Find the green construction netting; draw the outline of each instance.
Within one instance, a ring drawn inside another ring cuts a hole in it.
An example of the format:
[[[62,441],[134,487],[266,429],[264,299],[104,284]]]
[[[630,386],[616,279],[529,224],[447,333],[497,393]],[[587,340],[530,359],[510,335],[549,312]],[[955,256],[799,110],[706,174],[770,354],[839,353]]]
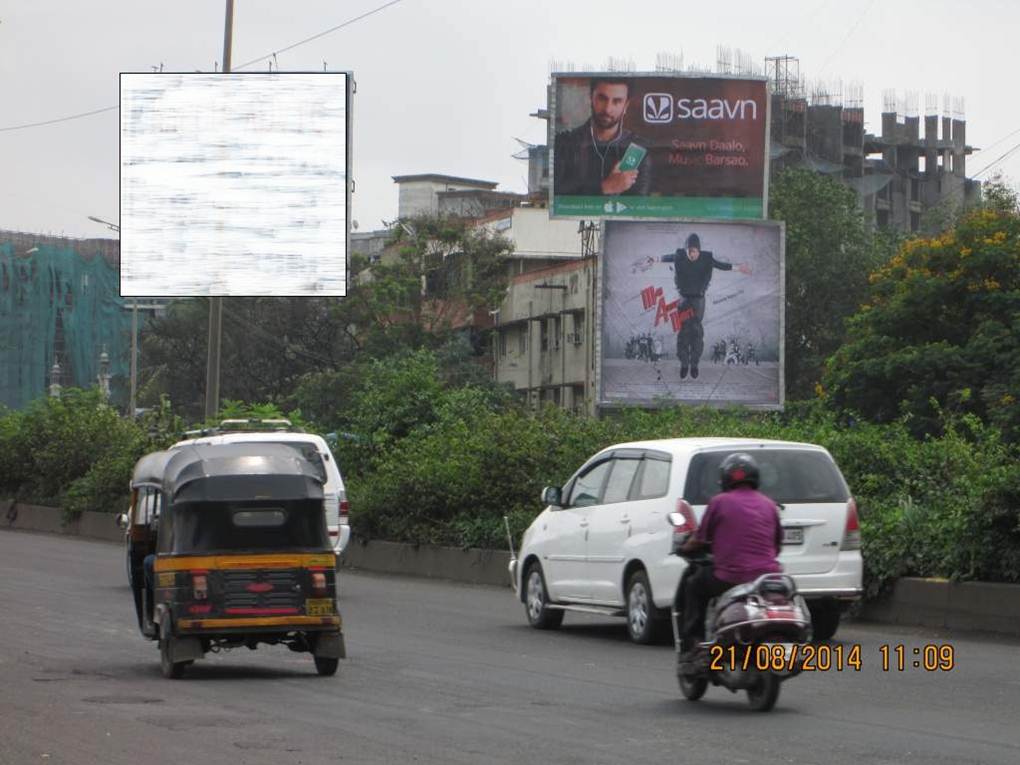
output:
[[[119,274],[96,249],[90,252],[88,244],[65,240],[55,243],[42,236],[35,245],[25,246],[24,235],[7,238],[0,232],[0,404],[16,409],[47,393],[55,355],[60,361],[62,386],[87,388],[97,385],[101,352],[105,346],[110,358],[112,404],[125,405],[130,365],[130,314],[119,294]]]

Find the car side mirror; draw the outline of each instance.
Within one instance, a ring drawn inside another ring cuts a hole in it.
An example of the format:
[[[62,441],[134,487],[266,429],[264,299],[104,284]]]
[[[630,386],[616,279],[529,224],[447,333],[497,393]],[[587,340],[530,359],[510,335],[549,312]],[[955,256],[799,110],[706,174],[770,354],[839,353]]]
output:
[[[122,530],[126,530],[129,524],[128,515],[124,513],[119,513],[115,518],[115,522],[118,528]]]
[[[544,488],[542,494],[542,500],[544,504],[562,508],[562,491],[561,487],[550,486]]]

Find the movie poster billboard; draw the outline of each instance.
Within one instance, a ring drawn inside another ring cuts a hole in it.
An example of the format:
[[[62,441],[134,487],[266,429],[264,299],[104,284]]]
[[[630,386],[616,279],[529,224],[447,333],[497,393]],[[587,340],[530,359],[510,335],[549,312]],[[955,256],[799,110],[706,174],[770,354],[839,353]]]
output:
[[[554,73],[550,93],[550,137],[552,172],[550,211],[552,217],[592,218],[625,217],[743,219],[764,219],[767,200],[769,99],[764,78],[606,73]]]
[[[763,409],[778,409],[783,407],[784,231],[782,222],[661,222],[607,221],[604,225],[601,259],[598,401],[601,406],[626,405],[656,406],[677,404],[740,405]]]

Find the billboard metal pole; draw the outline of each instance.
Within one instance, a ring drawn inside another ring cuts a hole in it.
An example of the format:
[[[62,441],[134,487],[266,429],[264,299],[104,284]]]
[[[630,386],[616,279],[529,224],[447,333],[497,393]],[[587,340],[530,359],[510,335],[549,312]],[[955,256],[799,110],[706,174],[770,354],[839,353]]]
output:
[[[223,297],[210,296],[210,301],[206,390],[205,413],[206,419],[214,418],[218,411],[220,373]],[[226,0],[226,13],[224,35],[223,72],[228,74],[231,70],[232,34],[234,0]]]

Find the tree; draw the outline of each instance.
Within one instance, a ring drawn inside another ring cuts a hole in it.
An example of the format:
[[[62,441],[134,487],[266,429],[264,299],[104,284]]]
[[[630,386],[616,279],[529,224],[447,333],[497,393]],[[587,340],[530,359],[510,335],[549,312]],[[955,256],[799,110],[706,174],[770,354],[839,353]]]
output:
[[[453,334],[488,321],[487,311],[498,307],[505,294],[508,282],[506,259],[512,252],[512,243],[465,219],[423,215],[404,220],[394,228],[389,253],[380,263],[370,264],[360,257],[352,261],[353,273],[351,294],[338,309],[354,329],[359,348],[377,358],[399,349],[438,348],[448,342]]]
[[[793,400],[811,397],[822,375],[825,361],[842,343],[845,337],[844,319],[855,313],[867,294],[869,273],[892,252],[886,235],[869,233],[853,191],[832,179],[804,169],[790,169],[780,175],[770,189],[769,212],[771,219],[786,221],[786,298],[785,363],[787,396]]]
[[[339,368],[353,358],[356,348],[344,316],[335,313],[336,298],[231,298],[224,302],[221,374],[222,397],[250,401],[282,402],[286,406],[298,380],[308,373]],[[175,301],[165,316],[150,320],[141,340],[142,369],[139,401],[146,403],[159,400],[159,394],[168,394],[178,411],[194,419],[201,418],[204,407],[208,327],[208,302],[203,299]]]
[[[1016,213],[1015,196],[1012,203],[987,205],[964,218],[954,229],[932,238],[918,238],[904,243],[895,257],[871,276],[872,298],[849,323],[850,341],[829,360],[825,380],[830,400],[836,407],[852,410],[877,421],[888,422],[907,412],[918,432],[938,431],[940,409],[973,413],[1000,427],[1008,439],[1015,442],[1020,438],[1020,290],[1020,214]]]

